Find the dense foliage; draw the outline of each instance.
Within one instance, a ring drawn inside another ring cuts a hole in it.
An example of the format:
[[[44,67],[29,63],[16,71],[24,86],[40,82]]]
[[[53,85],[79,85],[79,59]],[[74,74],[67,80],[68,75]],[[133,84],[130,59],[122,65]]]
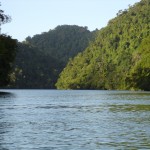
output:
[[[99,31],[95,41],[91,43],[89,47],[83,52],[78,54],[75,58],[70,60],[66,67],[61,74],[56,85],[58,89],[133,89],[150,90],[150,0],[142,0],[141,2],[137,3],[133,6],[130,6],[129,9],[123,11],[119,11],[116,18],[110,20],[107,26]]]
[[[55,84],[57,80],[60,73],[63,69],[67,63],[69,59],[73,57],[79,53],[77,52],[82,52],[87,46],[88,45],[90,40],[94,37],[94,32],[90,32],[87,28],[88,27],[81,27],[73,25],[74,26],[67,25],[57,26],[54,30],[51,30],[48,32],[43,33],[39,35],[35,35],[33,38],[29,37],[27,37],[25,41],[23,43],[19,43],[17,56],[16,57],[16,62],[14,68],[13,75],[12,73],[13,78],[13,82],[11,83],[10,87],[17,88],[55,88]]]
[[[50,56],[43,53],[36,48],[26,44],[18,43],[18,52],[16,56],[16,61],[14,66],[15,66],[12,74],[11,75],[13,80],[12,81],[10,87],[21,88],[53,88],[56,81],[61,70],[60,69],[64,67],[61,62]]]
[[[17,46],[16,41],[17,40],[11,39],[11,37],[4,35],[0,35],[0,87],[4,87],[5,86],[9,83],[10,79],[10,72],[12,68],[14,59],[15,58],[16,50]]]
[[[87,28],[88,27],[81,27],[74,25],[61,25],[63,26],[58,26],[54,29],[49,31],[50,32],[45,32],[39,35],[35,35],[33,38],[29,37],[26,38],[26,43],[33,46],[38,47],[38,49],[44,53],[49,54],[55,58],[61,60],[65,65],[68,61],[68,59],[73,57],[77,55],[78,52],[82,52],[87,46],[88,45],[90,40],[91,40],[92,34]]]
[[[0,9],[0,87],[4,87],[5,86],[9,83],[10,79],[10,72],[12,68],[12,64],[14,60],[16,52],[17,44],[16,45],[17,41],[13,39],[12,40],[10,36],[2,35],[1,34],[1,26],[2,24],[10,22],[11,20],[10,16],[4,14],[4,11]]]

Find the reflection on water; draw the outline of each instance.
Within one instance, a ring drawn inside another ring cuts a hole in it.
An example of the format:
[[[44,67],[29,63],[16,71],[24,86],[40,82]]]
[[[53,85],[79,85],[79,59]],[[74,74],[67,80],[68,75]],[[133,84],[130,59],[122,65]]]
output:
[[[12,93],[6,92],[0,92],[0,97],[3,97],[8,96]]]
[[[145,105],[141,104],[135,105],[131,104],[133,105],[129,104],[131,105],[127,104],[124,104],[126,105],[110,105],[109,108],[110,106],[110,111],[116,112],[120,111],[121,112],[141,112],[150,111],[150,105]]]
[[[16,96],[12,93],[8,92],[1,92],[0,90],[0,99],[5,98],[9,98],[14,97]]]
[[[150,149],[150,94],[147,92],[143,92],[113,91],[67,91],[45,90],[10,90],[9,92],[14,94],[3,94],[0,98],[0,149],[5,150],[28,150],[32,149],[41,150],[88,150],[111,149],[125,149],[129,150],[134,149]]]

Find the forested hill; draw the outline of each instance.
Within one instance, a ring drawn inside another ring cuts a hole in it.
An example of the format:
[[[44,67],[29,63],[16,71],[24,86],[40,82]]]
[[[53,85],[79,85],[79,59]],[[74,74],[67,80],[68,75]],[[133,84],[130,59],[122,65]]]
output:
[[[90,40],[91,40],[93,32],[91,32],[86,28],[88,27],[80,27],[76,25],[60,25],[62,26],[58,26],[54,29],[49,31],[50,32],[45,32],[41,34],[33,36],[33,38],[29,37],[26,38],[26,43],[29,43],[27,44],[32,45],[39,48],[39,50],[45,53],[45,54],[49,54],[55,58],[67,63],[69,58],[71,58],[77,55],[79,53],[77,52],[82,52],[88,45]]]
[[[110,20],[107,26],[99,31],[95,41],[91,43],[89,47],[83,52],[78,54],[74,59],[70,60],[66,67],[61,74],[59,79],[56,85],[58,89],[119,89],[150,90],[150,0],[142,0],[141,2],[137,3],[133,6],[130,6],[127,10],[119,11],[116,18]]]
[[[88,27],[81,27],[74,25],[61,25],[63,26],[58,26],[54,29],[32,37],[27,37],[25,41],[21,43],[18,43],[18,50],[14,67],[13,73],[11,74],[12,82],[9,86],[9,87],[14,88],[55,88],[55,84],[60,73],[68,62],[69,58],[73,58],[75,56],[80,52],[81,52],[87,47],[89,43],[94,37],[95,32],[91,32],[86,28]]]

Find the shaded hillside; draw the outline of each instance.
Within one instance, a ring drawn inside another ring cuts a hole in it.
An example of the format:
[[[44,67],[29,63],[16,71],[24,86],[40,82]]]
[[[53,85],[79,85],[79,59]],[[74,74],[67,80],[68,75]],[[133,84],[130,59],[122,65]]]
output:
[[[34,38],[28,37],[26,39],[26,43],[29,43],[27,44],[32,45],[39,48],[40,50],[41,51],[47,54],[49,54],[55,58],[60,60],[66,64],[68,61],[68,59],[73,57],[77,55],[79,53],[77,52],[82,52],[88,45],[92,37],[92,32],[91,32],[86,28],[88,27],[81,27],[74,25],[61,25],[63,26],[58,26],[53,30],[48,31],[50,32],[45,32],[39,35],[36,35],[32,37]]]
[[[11,87],[20,88],[43,88],[43,86],[46,88],[53,88],[56,81],[58,77],[58,75],[61,70],[61,69],[63,66],[61,62],[48,55],[45,54],[40,51],[35,47],[30,46],[25,44],[18,43],[18,53],[17,53],[15,65],[14,70],[11,76],[13,81],[12,82]]]
[[[94,33],[90,32],[86,27],[63,25],[64,26],[59,26],[54,29],[39,35],[35,35],[33,38],[29,37],[27,37],[25,41],[23,43],[19,43],[17,56],[16,57],[16,61],[12,75],[13,81],[9,87],[16,88],[55,88],[55,84],[58,78],[58,76],[62,70],[65,66],[69,59],[73,57],[83,50],[88,46],[89,42],[93,37]]]
[[[150,0],[142,0],[142,1],[130,7],[126,10],[118,12],[117,17],[109,21],[108,25],[104,28],[100,30],[94,42],[93,41],[90,45],[83,53],[79,53],[75,58],[70,60],[66,67],[61,74],[56,85],[58,89],[133,89],[150,90],[150,28]]]

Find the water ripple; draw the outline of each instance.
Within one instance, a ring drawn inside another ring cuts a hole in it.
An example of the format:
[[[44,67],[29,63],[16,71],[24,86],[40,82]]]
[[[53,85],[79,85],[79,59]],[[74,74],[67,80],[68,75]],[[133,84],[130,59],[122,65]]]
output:
[[[6,97],[0,96],[0,149],[5,150],[35,150],[83,150],[116,149],[150,149],[150,95],[146,93],[142,92],[133,93],[125,91],[118,92],[118,91],[67,91],[31,90],[17,90],[12,90],[10,93],[14,92],[15,97],[10,96]]]

